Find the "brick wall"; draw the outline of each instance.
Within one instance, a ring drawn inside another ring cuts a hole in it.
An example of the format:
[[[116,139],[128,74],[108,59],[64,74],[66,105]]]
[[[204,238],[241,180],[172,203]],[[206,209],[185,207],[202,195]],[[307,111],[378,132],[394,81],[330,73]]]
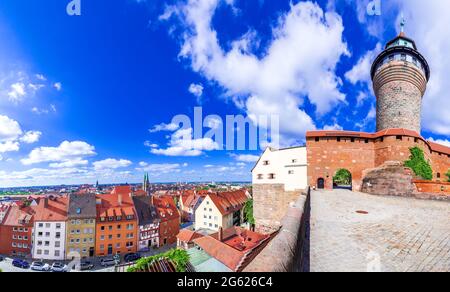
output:
[[[385,136],[372,139],[341,137],[322,137],[318,138],[312,137],[307,137],[308,167],[308,179],[310,186],[317,187],[318,179],[322,177],[325,181],[325,189],[332,189],[333,185],[333,177],[337,171],[342,168],[348,170],[352,173],[353,185],[353,189],[359,191],[361,187],[364,170],[378,167],[389,161],[398,161],[403,162],[409,159],[410,153],[410,148],[417,146],[423,150],[426,157],[431,163],[435,177],[436,179],[439,175],[441,180],[445,178],[445,174],[450,167],[450,156],[432,151],[429,145],[422,139],[416,137],[404,136]]]
[[[345,138],[328,137],[324,138],[320,138],[319,142],[316,142],[315,138],[307,138],[308,169],[308,179],[310,186],[317,186],[318,179],[322,177],[325,181],[325,189],[333,189],[333,177],[339,169],[347,169],[352,173],[353,185],[354,189],[359,189],[361,183],[363,171],[369,168],[373,168],[375,159],[374,145],[371,140],[356,138]]]
[[[286,192],[284,184],[255,184],[253,187],[253,193],[254,205],[253,210],[256,223],[256,231],[263,233],[269,233],[278,229],[281,225],[281,219],[285,216],[290,204],[291,203],[296,201],[300,195],[301,191]]]
[[[414,183],[416,187],[418,192],[426,193],[445,194],[450,196],[450,183],[448,182],[427,181],[419,180],[414,180],[413,183]]]

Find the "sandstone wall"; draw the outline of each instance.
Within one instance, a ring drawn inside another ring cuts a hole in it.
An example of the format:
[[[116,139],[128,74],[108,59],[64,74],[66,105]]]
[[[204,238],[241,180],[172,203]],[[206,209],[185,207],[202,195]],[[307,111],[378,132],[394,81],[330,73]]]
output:
[[[282,221],[282,228],[272,241],[266,247],[244,270],[244,272],[300,272],[309,270],[308,261],[309,252],[308,249],[308,233],[310,213],[310,192],[308,191],[301,195],[297,195],[297,199],[295,203],[290,206],[286,211]]]
[[[281,219],[285,216],[290,204],[296,201],[301,193],[301,190],[297,191],[287,192],[285,190],[284,184],[255,184],[253,187],[253,195],[254,205],[253,209],[256,226],[256,231],[264,233],[270,233],[276,230],[278,230],[281,225]]]

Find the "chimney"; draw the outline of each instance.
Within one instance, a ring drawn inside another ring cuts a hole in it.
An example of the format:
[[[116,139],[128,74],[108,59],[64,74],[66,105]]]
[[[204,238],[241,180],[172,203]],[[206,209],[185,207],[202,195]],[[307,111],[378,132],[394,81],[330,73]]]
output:
[[[118,197],[118,202],[119,206],[122,206],[122,194],[119,194]]]
[[[219,229],[218,236],[218,240],[221,242],[223,242],[223,229],[221,226]]]

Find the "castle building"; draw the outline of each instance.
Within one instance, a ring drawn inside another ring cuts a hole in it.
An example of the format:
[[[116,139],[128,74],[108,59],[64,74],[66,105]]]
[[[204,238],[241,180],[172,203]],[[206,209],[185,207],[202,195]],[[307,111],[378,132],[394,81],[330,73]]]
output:
[[[421,136],[421,116],[422,98],[426,92],[427,83],[430,78],[430,68],[425,58],[420,54],[414,41],[405,35],[402,23],[402,32],[386,45],[385,49],[374,61],[371,71],[374,92],[377,99],[377,133],[371,133],[340,131],[312,131],[306,133],[308,160],[308,179],[309,185],[321,189],[333,189],[333,176],[342,168],[351,172],[353,190],[361,191],[365,173],[369,170],[380,167],[387,162],[394,161],[403,163],[410,158],[410,148],[417,147],[423,150],[425,157],[431,164],[434,175],[433,180],[438,181],[444,180],[446,174],[450,167],[450,148],[428,141]]]
[[[291,151],[284,151],[267,149],[257,163],[252,172],[253,176],[254,215],[256,223],[256,229],[263,232],[270,232],[278,228],[290,202],[294,202],[300,194],[299,189],[304,186],[320,189],[332,189],[336,187],[344,187],[359,191],[381,194],[377,192],[379,187],[391,193],[398,191],[400,196],[404,185],[408,187],[405,193],[416,188],[418,192],[429,193],[448,193],[450,183],[445,182],[447,173],[450,169],[450,148],[427,140],[421,136],[421,117],[422,101],[431,75],[430,68],[425,58],[419,51],[414,41],[405,35],[402,22],[402,32],[387,44],[385,48],[374,61],[371,70],[374,91],[377,101],[376,119],[377,129],[375,133],[343,131],[310,131],[306,133],[306,147]],[[433,170],[433,178],[431,182],[417,181],[402,165],[411,157],[410,149],[415,147],[422,149]],[[351,174],[351,186],[341,186],[333,179],[339,171]],[[392,174],[385,170],[391,166],[402,173]],[[301,166],[293,169],[292,164]],[[400,175],[402,180],[395,176]]]

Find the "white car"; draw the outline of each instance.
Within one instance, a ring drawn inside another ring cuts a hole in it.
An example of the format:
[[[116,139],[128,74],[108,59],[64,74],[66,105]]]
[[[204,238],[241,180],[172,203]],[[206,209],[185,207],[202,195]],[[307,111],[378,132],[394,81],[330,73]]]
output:
[[[49,266],[51,265],[41,262],[33,262],[30,268],[31,270],[38,271],[49,271],[51,267]]]
[[[66,265],[62,263],[54,263],[51,268],[51,271],[54,272],[67,272],[68,268],[67,265]]]

